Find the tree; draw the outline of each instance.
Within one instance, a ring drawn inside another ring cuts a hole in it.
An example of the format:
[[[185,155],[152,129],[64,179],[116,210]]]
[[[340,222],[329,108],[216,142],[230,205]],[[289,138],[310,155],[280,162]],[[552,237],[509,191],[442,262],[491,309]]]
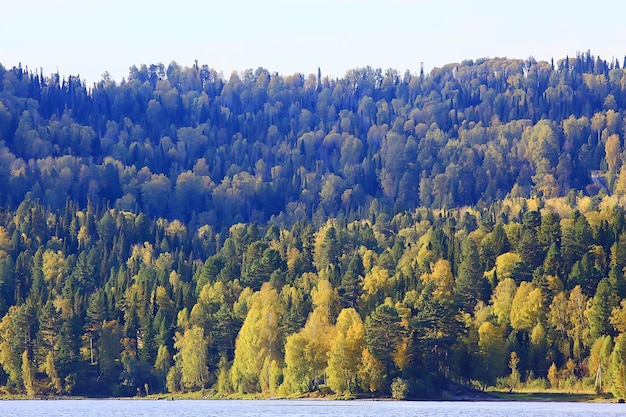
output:
[[[285,391],[290,392],[308,392],[312,387],[309,380],[308,369],[305,356],[307,341],[305,336],[301,333],[295,333],[287,337],[285,345],[285,363],[287,368],[285,371],[285,381],[282,386]]]
[[[448,361],[452,359],[451,351],[452,347],[459,337],[462,337],[465,332],[463,324],[459,319],[459,311],[458,306],[451,295],[453,289],[441,290],[449,287],[449,283],[441,285],[440,290],[434,280],[430,279],[425,282],[424,287],[415,300],[405,300],[408,306],[415,311],[414,317],[410,317],[409,324],[410,335],[407,348],[409,356],[414,365],[423,367],[425,372],[431,372],[438,375],[450,365]],[[445,272],[444,276],[449,275],[449,267],[444,263],[441,271]],[[433,269],[433,277],[441,274],[435,274]]]
[[[543,264],[544,272],[546,275],[557,276],[562,276],[563,262],[559,246],[555,243],[551,243],[549,247]]]
[[[573,343],[573,357],[579,360],[581,359],[584,353],[584,349],[587,344],[589,328],[589,323],[585,314],[588,298],[582,291],[580,286],[576,286],[571,290],[567,305],[569,314],[567,315],[568,327],[569,329],[568,334]]]
[[[318,388],[321,383],[325,383],[325,371],[328,364],[328,359],[330,348],[330,344],[335,332],[334,328],[329,322],[328,317],[323,308],[317,307],[310,315],[304,328],[299,332],[289,337],[285,349],[285,386],[309,390]]]
[[[612,308],[611,301],[613,290],[607,278],[601,280],[597,287],[596,292],[589,302],[586,310],[585,315],[589,323],[589,338],[593,341],[604,335],[612,335],[612,330],[609,322]]]
[[[324,227],[319,230],[315,242],[315,251],[314,255],[315,263],[318,272],[324,271],[328,266],[336,264],[339,259],[340,254],[340,248],[337,235],[337,230],[333,224],[329,223]]]
[[[48,299],[43,308],[39,316],[39,322],[38,343],[41,349],[40,356],[47,356],[48,353],[54,353],[54,351],[61,325],[61,315],[54,305],[52,300]]]
[[[8,378],[7,385],[11,390],[16,391],[20,389],[23,385],[23,376],[24,366],[23,355],[26,354],[28,361],[32,361],[29,351],[32,347],[33,338],[31,333],[32,319],[28,306],[23,303],[20,307],[12,306],[0,322],[0,363]],[[29,377],[34,378],[34,371]]]
[[[327,382],[330,388],[336,393],[349,392],[355,392],[357,388],[359,363],[365,344],[365,327],[360,317],[354,308],[348,308],[341,311],[337,319],[336,328],[336,335],[329,352],[328,366],[326,372],[328,376]]]
[[[99,354],[98,357],[98,363],[99,369],[105,381],[109,381],[118,376],[121,371],[119,361],[123,348],[121,342],[123,337],[122,328],[116,320],[108,321],[105,320],[102,324],[101,333],[98,339],[97,344]]]
[[[622,333],[617,336],[613,350],[611,354],[611,363],[610,367],[611,383],[611,390],[614,396],[618,398],[622,398],[626,397],[626,336]]]
[[[579,261],[576,261],[573,265],[567,281],[569,286],[580,286],[585,295],[592,296],[602,278],[602,271],[598,268],[598,264],[594,260],[590,252],[586,252]]]
[[[562,354],[569,357],[571,351],[570,342],[568,335],[570,331],[569,325],[570,325],[568,318],[569,313],[567,295],[563,292],[559,292],[553,299],[548,312],[548,322],[556,334],[555,335],[557,345]]]
[[[591,228],[585,216],[576,211],[573,219],[565,219],[561,221],[562,234],[561,251],[564,261],[564,266],[566,270],[570,270],[575,262],[583,257],[588,250],[592,240],[592,233]],[[575,284],[570,287],[574,287]]]
[[[422,275],[421,279],[425,287],[431,282],[434,284],[433,296],[438,299],[452,299],[454,292],[454,279],[452,273],[451,265],[448,260],[440,259],[433,264],[431,273],[426,273]]]
[[[365,325],[365,339],[367,349],[384,365],[385,373],[385,379],[390,378],[393,370],[393,356],[397,349],[400,342],[406,331],[406,329],[402,326],[400,318],[396,309],[386,304],[382,304],[377,307],[375,311],[366,318]]]
[[[507,252],[500,255],[496,258],[495,265],[495,272],[497,279],[501,281],[508,278],[512,278],[519,284],[520,282],[525,280],[525,276],[520,276],[515,273],[519,271],[519,265],[523,262],[519,254],[514,252]],[[491,275],[494,273],[490,271]]]
[[[611,134],[607,139],[605,145],[605,150],[606,160],[608,167],[609,173],[614,176],[620,170],[621,166],[621,161],[620,157],[621,151],[620,137],[616,134]]]
[[[457,298],[466,312],[471,312],[476,303],[481,300],[486,302],[485,297],[488,293],[488,283],[480,267],[480,259],[477,245],[471,237],[464,240],[462,246],[462,258],[456,279],[455,292]]]
[[[262,284],[269,281],[271,270],[265,267],[263,263],[263,254],[267,246],[265,242],[257,241],[249,245],[243,257],[242,268],[242,281],[244,285],[248,286],[254,290],[260,289]]]
[[[181,377],[180,384],[183,389],[195,390],[205,388],[209,380],[209,370],[207,364],[207,354],[208,342],[204,334],[204,329],[198,326],[194,326],[185,330],[183,334],[177,334],[174,346],[178,351],[174,358],[176,360],[180,360],[181,366]]]
[[[309,300],[305,300],[303,293],[300,289],[287,285],[286,284],[280,292],[281,304],[285,310],[281,323],[281,328],[286,336],[293,334],[300,330],[305,324],[310,308],[310,304]]]
[[[359,374],[360,386],[365,390],[372,392],[383,391],[384,383],[387,378],[385,371],[385,364],[382,362],[366,348],[364,348],[361,355],[361,361],[359,369]]]
[[[46,250],[43,254],[42,267],[43,277],[46,282],[50,284],[52,288],[59,290],[62,288],[63,280],[68,275],[69,266],[62,251],[54,251]]]
[[[487,321],[482,324],[478,330],[479,339],[478,344],[484,365],[483,376],[485,383],[494,383],[496,377],[500,376],[503,372],[507,354],[506,343],[503,336],[503,329],[499,326],[493,324]]]
[[[510,355],[510,359],[508,363],[508,367],[509,367],[511,371],[510,378],[510,382],[511,388],[515,388],[519,386],[520,382],[520,374],[518,369],[519,359],[517,354],[514,350]]]
[[[614,185],[614,193],[619,195],[623,195],[626,194],[626,168],[623,164],[619,170],[619,174],[616,181]]]
[[[354,252],[347,269],[341,280],[341,283],[338,288],[338,292],[344,307],[351,308],[357,308],[357,301],[362,291],[362,287],[361,282],[365,275],[361,256],[358,252]]]
[[[539,323],[543,321],[545,316],[544,307],[544,297],[540,288],[535,288],[533,284],[526,282],[521,282],[512,301],[511,306],[510,319],[511,327],[516,330],[523,330],[529,332]]]
[[[141,194],[146,214],[150,216],[156,216],[163,217],[167,216],[169,207],[168,201],[171,190],[171,182],[169,178],[162,174],[153,174],[148,182],[143,183],[141,186]]]
[[[25,350],[21,356],[22,362],[22,374],[24,386],[28,397],[34,397],[37,395],[36,386],[35,375],[35,371],[33,363],[31,359],[27,350]]]
[[[510,318],[512,305],[517,289],[515,281],[509,277],[499,282],[493,293],[491,301],[493,306],[493,311],[497,318],[499,324],[510,324]]]
[[[44,370],[50,379],[49,385],[48,385],[54,394],[63,394],[63,384],[59,376],[56,365],[53,351],[49,351],[45,359]]]
[[[591,377],[595,377],[595,386],[597,391],[603,392],[605,388],[611,387],[610,386],[611,377],[610,379],[611,352],[613,351],[613,341],[612,337],[608,335],[604,335],[595,340],[590,351],[589,362],[589,374]]]
[[[387,294],[390,277],[389,270],[376,265],[369,272],[365,274],[362,285],[362,293],[360,300],[362,307],[369,310],[374,309],[377,304],[383,301],[384,298]]]
[[[492,232],[487,235],[483,240],[481,244],[480,255],[481,262],[485,270],[489,270],[495,266],[496,258],[500,255],[509,251],[512,247],[501,223],[497,223]]]
[[[534,230],[529,230],[527,229],[522,232],[521,238],[517,244],[517,250],[521,258],[521,261],[531,270],[533,270],[541,264],[544,258],[544,253],[539,241]]]
[[[228,81],[207,66],[141,65],[119,84],[106,75],[90,89],[74,76],[64,79],[21,68],[0,68],[0,366],[0,393],[24,394],[26,376],[38,394],[129,395],[161,389],[196,390],[215,384],[219,392],[276,392],[282,382],[286,394],[328,384],[338,391],[387,391],[394,376],[411,382],[416,391],[437,379],[493,381],[506,374],[507,353],[516,351],[519,372],[544,377],[550,366],[554,385],[569,386],[596,372],[612,337],[626,330],[622,300],[626,295],[626,222],[623,208],[626,180],[623,162],[624,68],[585,53],[550,64],[533,60],[483,59],[445,66],[418,76],[368,68],[353,69],[342,79],[273,74],[263,68],[233,74]],[[353,308],[363,322],[384,304],[396,310],[404,333],[382,363],[378,343],[367,345],[364,335],[343,329],[341,308]],[[205,343],[203,365],[188,367],[201,353],[182,349]]]
[[[408,390],[408,382],[400,378],[394,378],[390,386],[392,398],[398,400],[405,400]]]
[[[328,364],[328,359],[331,343],[335,335],[335,328],[331,323],[333,306],[337,298],[336,292],[327,280],[320,280],[317,286],[312,290],[311,295],[315,308],[309,316],[304,327],[297,333],[288,337],[285,349],[285,379],[284,386],[288,389],[305,391],[318,388],[321,383],[325,383],[325,371]]]
[[[106,319],[106,315],[105,294],[103,289],[97,290],[89,297],[87,307],[87,316],[85,326],[86,333],[89,337],[90,361],[93,364],[96,359],[94,350],[94,346],[97,347],[103,323]],[[50,309],[46,311],[53,313]]]
[[[167,376],[172,365],[172,358],[168,348],[166,345],[160,345],[158,351],[154,366],[155,373],[162,385],[163,390],[167,385]]]
[[[548,370],[547,377],[551,388],[553,389],[557,389],[560,381],[559,374],[556,364],[553,362]]]
[[[231,378],[234,389],[240,392],[249,393],[261,392],[261,390],[270,391],[270,386],[261,387],[260,375],[267,359],[279,363],[283,363],[283,355],[281,351],[284,338],[280,328],[280,324],[283,313],[283,309],[279,301],[278,293],[269,283],[265,283],[252,297],[250,308],[237,337],[235,344],[235,356],[231,370]]]

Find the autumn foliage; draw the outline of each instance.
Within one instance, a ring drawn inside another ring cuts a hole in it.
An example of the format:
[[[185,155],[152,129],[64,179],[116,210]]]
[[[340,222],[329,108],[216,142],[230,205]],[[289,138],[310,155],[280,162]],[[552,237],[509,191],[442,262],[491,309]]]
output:
[[[143,395],[153,393],[200,391],[214,395],[292,396],[318,391],[349,395],[420,397],[436,395],[450,381],[475,386],[536,384],[557,389],[593,388],[626,397],[626,242],[624,122],[626,107],[626,76],[619,62],[607,62],[588,53],[550,63],[515,59],[483,59],[452,64],[423,75],[365,68],[351,70],[342,78],[275,74],[261,68],[224,77],[207,66],[152,65],[132,68],[128,77],[118,83],[107,78],[88,88],[76,77],[43,76],[23,68],[0,68],[0,385],[5,394],[46,395]]]

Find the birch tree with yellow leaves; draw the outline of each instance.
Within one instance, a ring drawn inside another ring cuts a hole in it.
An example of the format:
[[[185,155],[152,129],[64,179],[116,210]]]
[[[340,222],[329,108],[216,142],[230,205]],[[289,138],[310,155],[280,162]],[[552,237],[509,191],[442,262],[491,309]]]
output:
[[[277,388],[276,386],[262,385],[262,381],[269,383],[277,378],[261,378],[262,371],[268,373],[282,364],[283,360],[282,350],[284,342],[284,338],[280,326],[283,310],[278,293],[269,283],[265,283],[252,297],[250,308],[235,342],[235,357],[231,370],[231,381],[234,389],[241,393],[272,392]]]

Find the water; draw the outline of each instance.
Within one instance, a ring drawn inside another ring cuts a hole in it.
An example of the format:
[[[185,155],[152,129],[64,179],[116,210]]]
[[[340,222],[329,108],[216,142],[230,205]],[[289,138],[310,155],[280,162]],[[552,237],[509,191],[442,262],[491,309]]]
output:
[[[370,417],[385,417],[408,416],[413,417],[432,416],[455,417],[500,417],[505,416],[528,417],[548,417],[600,416],[604,417],[623,416],[626,411],[626,404],[582,403],[495,402],[405,402],[383,401],[291,401],[284,400],[266,401],[196,401],[192,400],[176,401],[152,400],[73,400],[43,401],[17,400],[15,401],[0,401],[0,416],[7,417],[137,417],[266,417],[280,416],[301,417],[349,416]]]

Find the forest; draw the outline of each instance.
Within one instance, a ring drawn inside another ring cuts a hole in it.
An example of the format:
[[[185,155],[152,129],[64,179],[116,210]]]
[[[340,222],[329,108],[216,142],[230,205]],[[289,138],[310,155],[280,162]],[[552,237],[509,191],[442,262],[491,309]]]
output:
[[[77,76],[63,77],[19,66],[0,71],[0,396],[122,396],[198,392],[203,395],[288,397],[323,392],[347,396],[425,398],[437,396],[451,383],[477,388],[590,389],[626,398],[626,61],[606,61],[587,52],[549,62],[532,59],[488,58],[462,61],[424,72],[354,68],[338,79],[318,74],[281,75],[261,68],[224,75],[206,65],[155,64],[130,67],[128,77],[117,82],[106,73],[90,87]]]

